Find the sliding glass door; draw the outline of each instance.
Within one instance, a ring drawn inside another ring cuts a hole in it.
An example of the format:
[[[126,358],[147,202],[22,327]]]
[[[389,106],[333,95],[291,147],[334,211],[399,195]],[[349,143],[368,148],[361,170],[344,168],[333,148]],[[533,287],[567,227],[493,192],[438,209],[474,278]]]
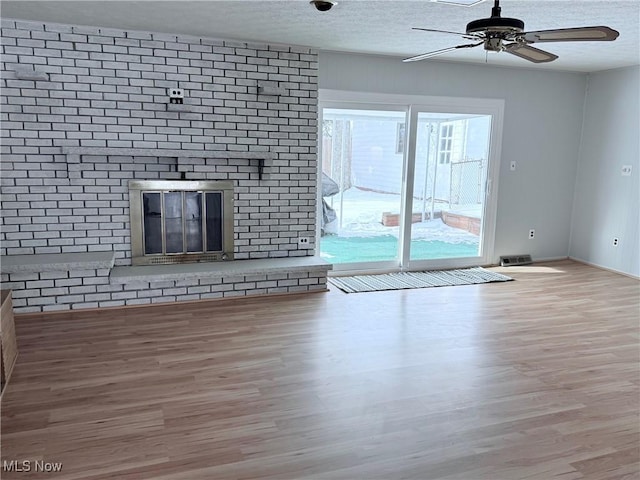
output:
[[[491,116],[453,113],[417,112],[416,149],[414,158],[413,197],[410,236],[410,261],[474,257],[480,256],[482,243],[480,235],[484,210],[486,176],[488,168],[489,143],[491,127]]]
[[[350,92],[321,92],[320,167],[319,255],[333,264],[336,271],[396,270],[451,267],[487,264],[492,253],[496,203],[495,180],[498,168],[500,128],[502,121],[502,105],[501,101],[392,96],[396,102]]]
[[[384,264],[388,266],[398,265],[399,235],[399,223],[402,206],[406,108],[361,108],[357,109],[345,108],[323,108],[322,131],[322,161],[321,186],[323,201],[321,255],[331,262],[343,264]]]

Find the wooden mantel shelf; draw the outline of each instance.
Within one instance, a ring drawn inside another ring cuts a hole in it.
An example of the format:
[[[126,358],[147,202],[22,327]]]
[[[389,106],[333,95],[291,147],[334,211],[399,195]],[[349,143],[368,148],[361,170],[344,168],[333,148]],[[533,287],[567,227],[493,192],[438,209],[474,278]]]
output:
[[[166,149],[150,148],[106,147],[61,146],[61,152],[68,156],[67,163],[81,163],[81,156],[122,156],[155,157],[190,158],[229,159],[245,159],[258,161],[258,166],[259,178],[262,179],[264,169],[266,160],[273,160],[275,156],[272,152],[213,150]]]

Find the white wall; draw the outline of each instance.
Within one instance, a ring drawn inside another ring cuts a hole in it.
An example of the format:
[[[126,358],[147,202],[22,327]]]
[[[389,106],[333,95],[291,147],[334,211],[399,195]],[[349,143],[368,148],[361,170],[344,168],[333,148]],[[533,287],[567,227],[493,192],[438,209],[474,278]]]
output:
[[[385,93],[505,99],[505,121],[503,136],[494,261],[501,255],[531,253],[535,260],[568,256],[573,195],[579,150],[586,78],[584,74],[554,72],[430,61],[404,64],[397,58],[390,57],[321,52],[319,63],[319,88]],[[536,228],[536,239],[527,239],[529,228]],[[517,160],[517,170],[513,173],[508,168],[511,160]]]
[[[601,266],[640,277],[640,239],[639,235],[640,213],[640,161],[640,66],[596,73],[589,76],[585,106],[584,129],[576,183],[570,251],[572,257]],[[621,170],[623,165],[632,165],[631,177],[622,177]],[[613,237],[618,237],[620,241],[618,248],[613,246]]]

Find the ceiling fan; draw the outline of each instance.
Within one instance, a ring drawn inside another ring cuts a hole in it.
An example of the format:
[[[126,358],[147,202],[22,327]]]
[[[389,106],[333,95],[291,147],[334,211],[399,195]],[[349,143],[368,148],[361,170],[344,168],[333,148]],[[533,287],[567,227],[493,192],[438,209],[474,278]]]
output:
[[[425,59],[458,49],[471,48],[483,45],[486,51],[506,52],[535,63],[541,63],[550,62],[558,58],[558,56],[531,46],[532,43],[553,42],[586,41],[613,41],[619,36],[619,32],[606,26],[594,26],[524,32],[524,21],[514,18],[501,17],[501,9],[499,5],[499,0],[496,0],[491,12],[491,17],[475,20],[467,24],[466,33],[454,32],[442,30],[421,28],[412,28],[416,30],[459,35],[468,40],[476,41],[475,43],[465,44],[433,51],[404,59],[403,62],[411,62]]]

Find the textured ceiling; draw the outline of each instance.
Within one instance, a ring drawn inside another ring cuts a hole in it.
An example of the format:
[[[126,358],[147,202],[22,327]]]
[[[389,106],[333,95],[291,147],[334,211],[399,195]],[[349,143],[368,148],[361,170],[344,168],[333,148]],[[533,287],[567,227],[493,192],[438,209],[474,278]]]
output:
[[[322,50],[392,55],[406,57],[468,42],[454,35],[412,31],[411,27],[433,28],[452,31],[463,31],[469,21],[490,16],[492,0],[470,7],[465,7],[436,3],[430,0],[342,0],[331,10],[324,13],[316,11],[307,0],[161,1],[4,1],[0,4],[2,17],[116,28],[127,30],[143,30],[306,46]],[[524,21],[526,30],[534,30],[597,25],[607,25],[619,31],[621,36],[613,42],[546,43],[543,48],[560,56],[557,61],[536,65],[505,53],[485,53],[481,47],[456,51],[437,57],[438,60],[460,61],[529,68],[589,72],[640,64],[640,0],[567,0],[502,0],[502,16],[519,18]]]

